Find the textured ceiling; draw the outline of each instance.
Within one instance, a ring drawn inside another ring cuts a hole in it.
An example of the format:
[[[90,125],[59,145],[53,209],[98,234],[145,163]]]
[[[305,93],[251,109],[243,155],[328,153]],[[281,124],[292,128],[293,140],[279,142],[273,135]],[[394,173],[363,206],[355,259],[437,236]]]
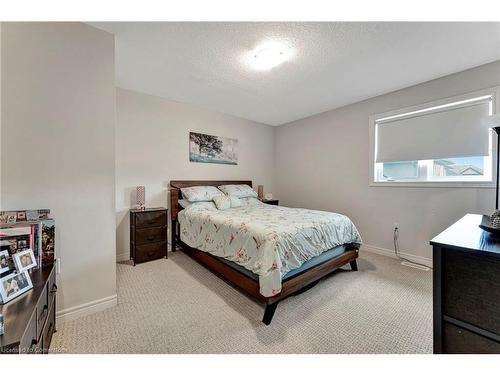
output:
[[[122,22],[118,23],[90,23],[116,35],[116,78],[118,86],[182,102],[191,103],[205,108],[272,125],[278,125],[476,66],[500,59],[500,23],[286,23],[145,23]],[[250,69],[243,60],[244,55],[265,40],[283,41],[295,49],[295,58],[269,71],[258,71]]]

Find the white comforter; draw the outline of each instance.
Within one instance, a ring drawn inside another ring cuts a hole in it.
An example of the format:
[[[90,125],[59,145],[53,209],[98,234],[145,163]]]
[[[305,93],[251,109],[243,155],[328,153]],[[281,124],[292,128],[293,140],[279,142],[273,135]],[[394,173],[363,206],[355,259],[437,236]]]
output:
[[[182,241],[192,247],[232,261],[259,275],[260,293],[267,298],[277,294],[281,291],[282,276],[323,252],[339,245],[350,244],[361,245],[361,238],[356,228],[349,218],[341,214],[303,209],[282,207],[260,203],[257,205],[219,210],[202,205],[192,205],[178,213]]]

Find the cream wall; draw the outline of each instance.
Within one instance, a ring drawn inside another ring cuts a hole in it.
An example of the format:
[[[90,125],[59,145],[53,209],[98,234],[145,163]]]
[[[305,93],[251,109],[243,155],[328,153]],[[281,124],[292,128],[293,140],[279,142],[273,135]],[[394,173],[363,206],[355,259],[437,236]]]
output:
[[[146,185],[146,203],[147,207],[168,206],[168,184],[170,180],[179,179],[252,179],[255,186],[262,183],[267,191],[274,191],[274,128],[269,126],[223,114],[209,111],[194,106],[117,88],[116,172],[116,205],[117,249],[118,259],[129,259],[129,220],[128,211],[135,203],[135,186]],[[217,164],[193,163],[189,161],[188,137],[190,131],[194,131],[239,139],[239,158],[237,166]]]
[[[50,208],[56,221],[56,251],[61,263],[61,271],[59,275],[58,306],[59,316],[70,317],[116,304],[114,183],[115,133],[114,37],[110,34],[81,23],[3,23],[1,36],[2,48],[2,93],[1,184],[3,209]]]
[[[500,85],[500,61],[489,64],[334,110],[278,127],[276,131],[275,167],[276,175],[276,192],[282,204],[335,211],[350,216],[359,229],[364,241],[372,250],[391,253],[393,248],[393,226],[396,221],[400,226],[400,247],[402,252],[413,255],[416,260],[424,261],[431,258],[431,248],[428,244],[430,239],[466,213],[490,213],[494,207],[494,190],[469,188],[415,188],[369,187],[369,142],[368,119],[371,115],[494,86]]]

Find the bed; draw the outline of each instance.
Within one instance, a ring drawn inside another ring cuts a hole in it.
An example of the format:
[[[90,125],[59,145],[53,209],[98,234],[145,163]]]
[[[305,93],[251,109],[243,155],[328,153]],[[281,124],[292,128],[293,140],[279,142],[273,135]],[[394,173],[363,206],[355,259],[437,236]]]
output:
[[[357,271],[356,261],[361,241],[359,234],[353,223],[345,216],[333,213],[267,205],[257,201],[251,205],[225,210],[218,210],[205,205],[192,205],[183,210],[180,205],[181,189],[194,186],[245,185],[252,186],[252,181],[170,181],[172,252],[179,246],[188,255],[254,299],[265,304],[263,323],[269,326],[280,301],[292,295],[296,295],[311,288],[322,278],[330,274],[337,269],[349,263],[353,271]]]

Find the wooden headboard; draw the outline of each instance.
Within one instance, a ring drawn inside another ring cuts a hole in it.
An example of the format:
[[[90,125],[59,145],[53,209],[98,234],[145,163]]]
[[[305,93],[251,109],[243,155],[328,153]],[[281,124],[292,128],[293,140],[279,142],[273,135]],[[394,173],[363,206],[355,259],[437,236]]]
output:
[[[245,184],[252,187],[252,181],[219,180],[170,180],[170,196],[171,236],[172,251],[175,251],[176,247],[180,240],[179,236],[178,213],[182,208],[177,201],[182,198],[180,189],[182,188],[194,186],[216,186],[232,184]]]
[[[182,209],[179,205],[178,200],[182,199],[180,189],[182,188],[194,186],[216,186],[232,184],[244,184],[248,185],[252,188],[252,181],[246,181],[224,180],[171,180],[170,183],[170,214],[172,221],[177,221],[178,212]]]

